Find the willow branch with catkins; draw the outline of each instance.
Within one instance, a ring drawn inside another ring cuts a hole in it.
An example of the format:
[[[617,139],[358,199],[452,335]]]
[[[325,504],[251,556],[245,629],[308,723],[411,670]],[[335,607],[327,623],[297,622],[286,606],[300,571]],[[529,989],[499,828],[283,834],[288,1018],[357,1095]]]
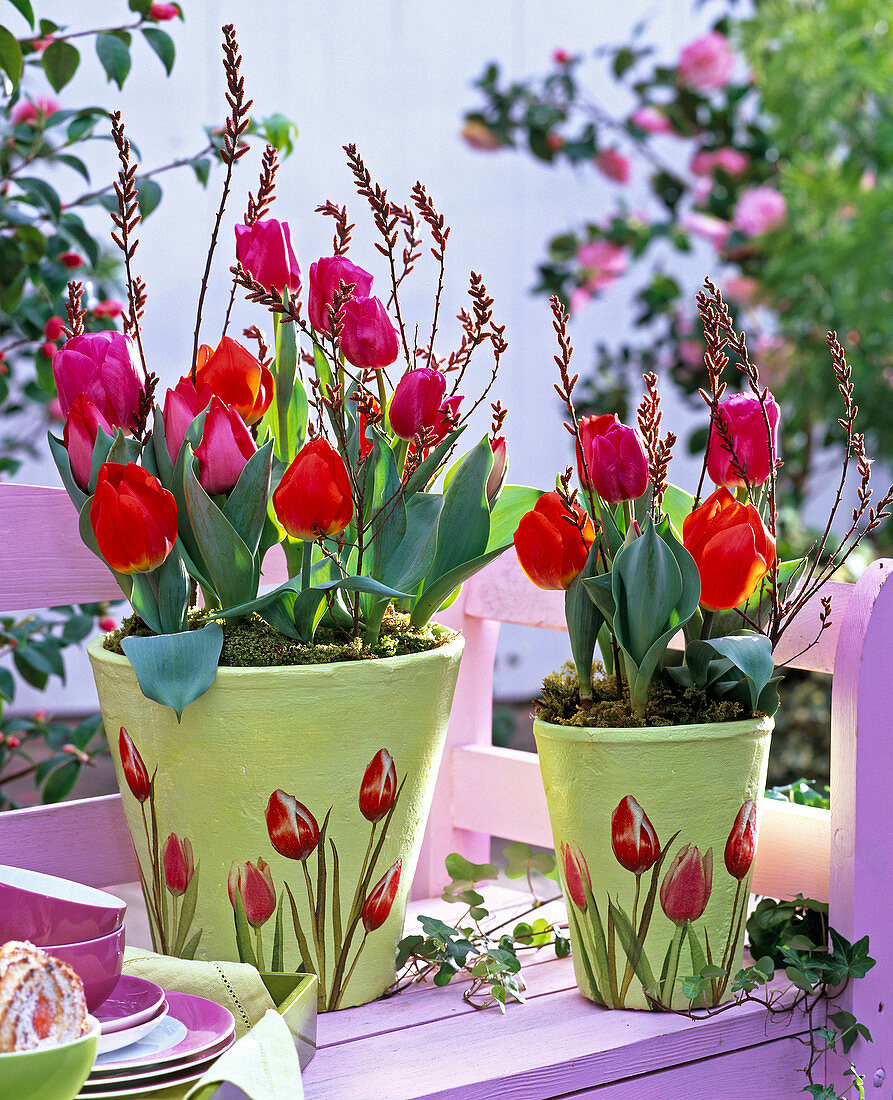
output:
[[[84,334],[84,319],[86,312],[82,303],[84,287],[81,281],[70,280],[67,285],[68,291],[68,300],[66,304],[66,308],[69,324],[63,327],[63,331],[67,338]]]
[[[412,200],[421,217],[427,224],[434,243],[430,250],[438,266],[438,282],[435,296],[431,334],[428,347],[433,355],[438,324],[438,317],[443,289],[445,268],[445,250],[451,227],[446,225],[444,216],[438,212],[424,185],[417,180],[412,191]]]
[[[145,379],[149,377],[141,336],[140,321],[144,313],[146,301],[145,285],[141,279],[134,277],[131,262],[139,241],[133,238],[133,234],[141,219],[138,203],[138,190],[134,181],[138,165],[130,159],[130,142],[125,136],[125,127],[119,110],[110,114],[112,125],[112,136],[116,146],[121,167],[114,185],[118,207],[110,213],[115,229],[111,234],[112,239],[122,252],[124,260],[128,301],[128,311],[124,319],[124,329],[136,342]]]
[[[315,212],[333,218],[335,222],[335,232],[333,238],[333,253],[337,256],[347,255],[351,238],[352,232],[355,227],[355,223],[348,223],[346,205],[339,206],[328,199],[325,203],[315,208]]]
[[[652,489],[651,515],[656,521],[661,511],[664,496],[668,487],[668,469],[676,439],[675,434],[668,431],[664,437],[659,436],[662,419],[661,402],[656,374],[649,372],[643,376],[646,390],[637,411],[637,422],[642,435],[648,460],[648,474]]]

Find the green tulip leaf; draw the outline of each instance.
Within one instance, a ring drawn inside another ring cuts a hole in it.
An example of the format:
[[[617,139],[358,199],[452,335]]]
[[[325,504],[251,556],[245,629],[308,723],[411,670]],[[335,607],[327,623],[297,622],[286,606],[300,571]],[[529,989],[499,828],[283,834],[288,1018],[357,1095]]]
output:
[[[479,572],[504,552],[508,547],[502,547],[491,551],[458,566],[449,573],[424,587],[411,612],[411,620],[416,626],[421,626],[428,622],[435,613],[451,603],[455,597],[454,593],[469,578]]]
[[[663,516],[667,518],[677,534],[681,534],[685,518],[690,514],[694,507],[694,497],[685,491],[673,485],[668,485],[664,495],[661,509]]]
[[[180,539],[173,550],[154,572],[158,587],[157,604],[162,633],[167,634],[180,632],[186,629],[189,591],[189,582],[184,562],[179,550]]]
[[[756,632],[742,632],[741,634],[708,640],[710,644],[717,654],[728,659],[741,674],[746,682],[749,694],[751,708],[757,709],[761,694],[774,676],[775,666],[770,639],[764,635]]]
[[[581,698],[591,699],[591,679],[594,651],[598,632],[605,620],[584,586],[586,577],[593,575],[599,564],[599,552],[595,542],[591,547],[585,566],[568,588],[565,595],[565,613],[573,659],[577,670]]]
[[[129,637],[122,640],[122,648],[133,666],[141,689],[145,696],[163,705],[173,707],[179,723],[185,707],[203,695],[214,681],[223,642],[223,631],[220,623],[212,622],[197,630],[147,637]]]
[[[486,549],[487,553],[501,547],[507,547],[513,544],[513,536],[523,515],[534,508],[537,502],[543,494],[543,490],[521,485],[505,485],[491,507],[490,526]]]
[[[607,623],[613,624],[616,607],[612,590],[612,573],[605,573],[592,576],[584,576],[583,585],[590,599],[595,605]]]
[[[455,445],[459,437],[465,430],[468,425],[463,425],[447,435],[429,454],[419,465],[408,480],[404,488],[404,499],[408,501],[411,496],[418,492],[422,492],[437,475],[450,451]]]
[[[134,609],[149,629],[156,635],[161,635],[165,633],[160,614],[157,594],[145,573],[133,574],[130,600]]]
[[[242,539],[251,554],[256,555],[267,514],[267,504],[270,488],[273,443],[271,439],[251,456],[221,511]]]
[[[407,521],[400,476],[395,455],[387,439],[377,428],[372,428],[372,451],[367,460],[366,468],[367,488],[366,504],[367,514],[364,520],[370,524],[369,539],[372,549],[372,564],[371,573],[375,576],[381,576],[385,565],[400,543],[406,531]]]
[[[164,487],[171,490],[174,476],[174,463],[171,459],[166,440],[166,429],[162,409],[158,403],[154,408],[153,430],[151,436],[151,451],[154,455],[156,469],[158,477]]]
[[[105,462],[110,460],[111,452],[117,436],[117,431],[115,437],[108,435],[101,427],[97,427],[97,431],[92,452],[89,485],[89,490],[92,494],[95,490],[100,468]],[[120,436],[123,440],[123,432]]]
[[[381,563],[381,569],[375,575],[384,583],[411,593],[426,575],[434,559],[438,521],[443,504],[443,497],[437,493],[419,493],[413,495],[406,503],[406,528],[402,538],[390,556]]]

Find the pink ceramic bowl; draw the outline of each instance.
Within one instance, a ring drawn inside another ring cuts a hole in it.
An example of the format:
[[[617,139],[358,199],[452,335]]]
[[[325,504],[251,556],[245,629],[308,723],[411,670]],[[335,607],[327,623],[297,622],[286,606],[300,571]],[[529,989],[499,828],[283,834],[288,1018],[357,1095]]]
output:
[[[110,933],[121,927],[126,909],[125,902],[111,894],[65,879],[0,864],[0,944],[9,940],[28,940],[39,946],[87,940]]]
[[[121,974],[125,942],[125,932],[123,926],[107,935],[79,942],[60,945],[45,945],[46,953],[69,964],[83,981],[88,1011],[92,1013],[106,1000],[116,986]]]

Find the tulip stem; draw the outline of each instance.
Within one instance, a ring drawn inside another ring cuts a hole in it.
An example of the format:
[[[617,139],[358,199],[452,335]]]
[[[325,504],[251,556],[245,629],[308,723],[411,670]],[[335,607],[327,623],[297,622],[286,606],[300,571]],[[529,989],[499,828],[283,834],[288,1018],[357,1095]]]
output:
[[[259,925],[255,930],[256,940],[256,949],[258,968],[261,972],[264,968],[263,953],[262,929]]]
[[[396,463],[399,476],[403,479],[404,470],[409,443],[409,441],[401,438],[395,455]]]
[[[379,398],[379,403],[381,408],[382,422],[382,428],[386,422],[387,406],[387,398],[384,381],[383,370],[377,370],[376,373]]]
[[[620,991],[620,1007],[624,1006],[625,997],[631,983],[634,973],[634,969],[631,957],[627,956],[627,960]],[[640,897],[641,874],[635,874],[636,882],[634,900],[632,911],[631,926],[638,938],[638,931],[636,923],[637,919],[637,910]]]
[[[742,920],[748,899],[745,898],[740,916],[737,915],[743,880],[738,880],[734,902],[731,923],[720,966],[726,973],[720,980],[714,1003],[718,1003],[724,992],[729,980],[730,975],[729,970],[732,964],[732,959],[736,950],[740,936]]]
[[[702,640],[709,640],[715,615],[714,611],[703,607],[703,622],[700,636]]]
[[[341,1000],[353,974],[368,937],[368,932],[366,932],[362,940],[352,964],[340,988],[334,1007],[336,1010],[340,1006]]]
[[[307,590],[310,586],[313,548],[313,541],[305,540],[302,545],[302,557],[301,586],[302,592]]]
[[[301,864],[304,874],[310,909],[311,927],[317,958],[317,972],[321,991],[325,991],[324,954],[324,949],[320,946],[319,928],[316,916],[316,903],[312,884],[305,860],[301,860]]]

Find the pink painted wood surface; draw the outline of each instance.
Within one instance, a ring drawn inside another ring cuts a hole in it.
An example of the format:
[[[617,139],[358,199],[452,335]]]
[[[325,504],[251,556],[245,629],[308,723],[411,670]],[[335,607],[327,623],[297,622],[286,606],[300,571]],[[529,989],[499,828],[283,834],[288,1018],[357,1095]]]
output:
[[[77,511],[63,489],[24,485],[0,484],[0,601],[0,612],[123,598],[121,591],[108,569],[83,543],[79,535]]]

